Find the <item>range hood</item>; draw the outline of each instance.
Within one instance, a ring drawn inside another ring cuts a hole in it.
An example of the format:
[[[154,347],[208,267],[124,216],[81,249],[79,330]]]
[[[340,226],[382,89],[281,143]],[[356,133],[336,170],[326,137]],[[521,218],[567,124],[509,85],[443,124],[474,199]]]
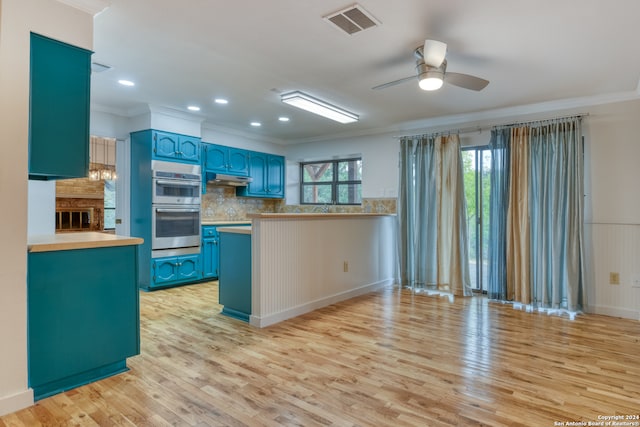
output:
[[[237,176],[210,172],[206,172],[205,177],[207,183],[212,185],[223,186],[235,186],[233,187],[246,186],[253,181],[251,177]]]

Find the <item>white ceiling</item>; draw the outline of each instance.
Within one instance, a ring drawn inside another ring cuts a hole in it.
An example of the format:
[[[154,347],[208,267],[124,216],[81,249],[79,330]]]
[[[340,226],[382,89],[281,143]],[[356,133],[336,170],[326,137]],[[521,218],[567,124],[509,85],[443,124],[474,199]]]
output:
[[[182,111],[215,126],[257,135],[275,142],[291,143],[341,135],[362,134],[382,129],[398,129],[417,121],[585,97],[607,97],[637,93],[640,70],[639,41],[640,0],[480,0],[359,0],[359,4],[382,24],[349,37],[325,21],[322,17],[355,4],[349,0],[111,0],[111,6],[95,17],[94,61],[113,66],[112,70],[92,75],[92,102],[96,108],[131,116],[153,106]],[[413,50],[427,38],[448,43],[448,71],[474,74],[492,82],[480,93],[447,85],[435,93],[419,90],[417,80],[380,90],[371,87],[414,74]],[[301,90],[361,115],[358,124],[339,124],[280,103],[279,94],[290,90]],[[137,82],[131,89],[116,84],[121,77]],[[220,96],[230,99],[227,106],[214,105],[212,98]],[[188,113],[187,105],[200,105],[200,113]],[[249,121],[262,121],[261,128],[250,128]],[[277,121],[282,114],[292,118],[287,124]]]

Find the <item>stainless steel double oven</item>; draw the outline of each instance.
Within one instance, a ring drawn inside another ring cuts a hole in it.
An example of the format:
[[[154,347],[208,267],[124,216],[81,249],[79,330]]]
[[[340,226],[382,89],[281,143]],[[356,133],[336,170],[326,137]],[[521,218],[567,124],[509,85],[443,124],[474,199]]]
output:
[[[200,222],[201,218],[201,167],[197,165],[153,160],[152,165],[153,180],[152,211],[152,257],[157,257],[188,254],[196,254],[200,252],[201,230]]]

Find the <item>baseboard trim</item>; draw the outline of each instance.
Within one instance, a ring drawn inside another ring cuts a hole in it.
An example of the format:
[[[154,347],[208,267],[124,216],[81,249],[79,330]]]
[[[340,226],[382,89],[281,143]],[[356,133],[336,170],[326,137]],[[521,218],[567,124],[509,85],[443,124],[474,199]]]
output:
[[[640,313],[636,310],[629,309],[617,307],[598,305],[590,305],[588,308],[588,312],[591,313],[610,316],[623,318],[635,320],[640,320]]]
[[[10,396],[0,397],[0,416],[15,412],[33,405],[34,403],[34,395],[33,390],[30,388],[21,392]]]
[[[259,316],[251,315],[249,321],[252,326],[263,328],[274,324],[315,310],[326,306],[381,289],[394,283],[394,279],[388,279],[382,281],[369,284],[356,288],[328,296],[312,301],[275,313],[270,314],[263,316]]]

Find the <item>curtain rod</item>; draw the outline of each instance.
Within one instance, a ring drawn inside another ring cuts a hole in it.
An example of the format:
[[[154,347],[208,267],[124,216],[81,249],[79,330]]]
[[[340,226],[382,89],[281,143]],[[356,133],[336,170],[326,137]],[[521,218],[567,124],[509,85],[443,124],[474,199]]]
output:
[[[426,132],[412,135],[396,136],[392,137],[395,139],[424,137],[445,135],[458,134],[472,133],[476,132],[480,133],[487,130],[492,130],[496,128],[504,128],[520,126],[559,120],[563,120],[575,118],[581,118],[589,116],[589,113],[582,113],[566,116],[560,116],[551,118],[531,120],[529,121],[507,122],[500,124],[482,125],[472,126],[461,128],[453,128],[446,130],[431,132]]]

